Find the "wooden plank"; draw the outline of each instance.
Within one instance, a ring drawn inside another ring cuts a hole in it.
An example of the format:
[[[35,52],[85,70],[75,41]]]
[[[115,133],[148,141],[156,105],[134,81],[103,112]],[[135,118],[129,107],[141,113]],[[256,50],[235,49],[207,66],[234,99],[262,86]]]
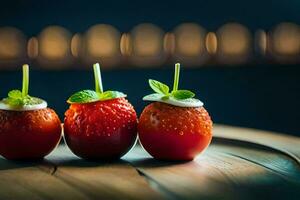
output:
[[[41,199],[86,199],[86,196],[71,187],[67,184],[51,175],[55,168],[48,163],[42,162],[16,162],[8,161],[0,157],[0,199]]]
[[[258,199],[273,198],[278,199],[285,198],[287,194],[290,199],[299,199],[300,195],[299,192],[299,184],[285,180],[285,174],[275,173],[264,166],[259,165],[254,162],[230,155],[225,154],[224,150],[232,147],[228,146],[220,146],[213,144],[205,153],[196,158],[194,161],[186,163],[163,162],[153,160],[149,155],[143,158],[144,152],[140,149],[136,148],[131,154],[125,157],[130,161],[144,174],[178,199],[197,199],[201,198],[208,199]],[[253,149],[253,156],[261,157],[260,152]],[[294,164],[295,173],[299,175],[299,169]],[[295,162],[288,157],[285,157],[289,162]],[[245,151],[249,150],[246,148],[241,148]],[[266,157],[269,152],[265,152]],[[279,157],[282,155],[274,154]]]
[[[144,177],[141,176],[135,168],[130,165],[127,161],[123,160],[108,162],[100,162],[86,161],[75,156],[64,146],[60,146],[48,159],[48,161],[57,165],[57,169],[53,175],[58,179],[64,182],[84,194],[90,199],[163,199],[164,197],[162,194],[158,193],[151,188]]]
[[[211,146],[211,150],[214,149],[214,151],[225,153],[229,155],[237,157],[254,163],[281,175],[281,176],[290,181],[300,183],[300,167],[296,161],[285,155],[266,147],[249,144],[241,144],[241,142],[221,140],[214,140],[214,144],[217,144]]]
[[[73,155],[65,145],[61,145],[42,162],[11,162],[0,158],[0,199],[136,199],[266,199],[285,199],[288,195],[288,199],[300,199],[300,188],[299,183],[300,171],[298,162],[300,145],[299,138],[282,135],[276,135],[269,132],[223,126],[215,126],[213,143],[206,151],[191,162],[180,163],[156,161],[138,145],[129,153],[120,160],[113,162],[93,162],[83,160]],[[295,156],[295,160],[291,159]]]
[[[242,128],[223,125],[215,125],[214,128],[214,133],[213,133],[215,137],[220,137],[250,142],[270,147],[278,150],[290,155],[292,157],[300,164],[300,138],[298,137],[272,132],[266,131],[247,128]]]

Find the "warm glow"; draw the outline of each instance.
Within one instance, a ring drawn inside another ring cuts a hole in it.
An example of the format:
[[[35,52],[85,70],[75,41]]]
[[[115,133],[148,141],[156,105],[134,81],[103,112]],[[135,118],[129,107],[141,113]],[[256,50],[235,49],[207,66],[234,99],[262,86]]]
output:
[[[85,38],[86,42],[87,52],[89,56],[95,58],[112,57],[120,53],[120,35],[119,31],[112,26],[104,24],[100,24],[92,27],[86,32]]]
[[[215,33],[211,32],[209,32],[206,36],[206,48],[208,52],[208,53],[212,54],[215,54],[217,51],[217,38]]]
[[[123,33],[121,37],[120,46],[120,48],[122,55],[126,56],[130,56],[132,51],[131,40],[130,35],[127,33]]]
[[[281,55],[299,55],[300,51],[300,28],[298,25],[291,23],[282,23],[277,26],[274,30],[272,34],[272,38],[273,48],[274,52]]]
[[[250,50],[251,42],[251,35],[247,28],[239,24],[235,23],[228,23],[230,24],[226,24],[220,28],[217,32],[218,42],[218,52],[221,54],[231,56],[236,56],[248,54]]]
[[[263,55],[265,55],[267,48],[267,42],[268,38],[267,37],[267,33],[263,30],[258,30],[255,34],[255,39],[257,50]]]
[[[59,60],[63,59],[69,55],[70,51],[70,44],[71,36],[69,32],[65,29],[61,27],[55,26],[51,26],[46,28],[40,33],[40,34],[38,38],[39,46],[39,55],[43,58],[47,59],[48,60]]]
[[[187,56],[196,56],[204,52],[205,50],[205,31],[203,28],[196,24],[190,23],[186,23],[176,27],[174,31],[176,44],[176,53],[180,55]]]
[[[27,51],[28,57],[33,59],[37,57],[38,55],[38,41],[36,37],[31,37],[33,38],[30,38],[27,44]]]
[[[169,54],[173,54],[175,51],[175,35],[172,33],[166,33],[164,37],[164,48],[165,52]]]
[[[140,24],[133,29],[131,33],[132,37],[132,41],[133,53],[136,56],[145,57],[152,56],[156,56],[163,52],[163,31],[158,27],[152,24]]]
[[[0,28],[0,59],[10,60],[11,59],[17,59],[25,56],[26,52],[26,41],[25,37],[22,33],[22,32],[17,29],[10,27],[6,27],[4,28]]]
[[[71,40],[71,52],[74,57],[79,57],[79,54],[81,46],[81,35],[77,33],[77,34],[74,35]]]

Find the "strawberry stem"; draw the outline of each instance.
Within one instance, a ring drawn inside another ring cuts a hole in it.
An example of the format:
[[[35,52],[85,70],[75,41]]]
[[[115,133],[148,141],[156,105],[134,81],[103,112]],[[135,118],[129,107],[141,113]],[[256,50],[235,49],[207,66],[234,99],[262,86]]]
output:
[[[22,88],[22,97],[24,97],[28,95],[29,81],[29,66],[28,64],[24,64],[22,68],[23,68],[23,73]]]
[[[176,63],[175,66],[174,80],[173,89],[174,92],[178,90],[179,79],[180,71],[180,63]]]
[[[101,72],[99,63],[95,63],[93,66],[94,73],[95,83],[95,91],[99,93],[103,93],[103,87],[102,83]]]

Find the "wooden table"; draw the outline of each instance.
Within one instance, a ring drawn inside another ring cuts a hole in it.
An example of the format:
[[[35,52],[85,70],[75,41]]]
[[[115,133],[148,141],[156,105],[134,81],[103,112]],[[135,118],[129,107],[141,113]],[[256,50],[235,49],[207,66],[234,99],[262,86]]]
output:
[[[73,155],[63,144],[44,160],[39,162],[13,162],[0,158],[0,199],[70,199],[74,200],[87,199],[296,199],[300,200],[300,138],[256,130],[217,125],[214,129],[214,138],[212,143],[206,151],[191,162],[179,163],[157,161],[153,159],[138,145],[119,161],[111,162],[94,162],[82,160]]]

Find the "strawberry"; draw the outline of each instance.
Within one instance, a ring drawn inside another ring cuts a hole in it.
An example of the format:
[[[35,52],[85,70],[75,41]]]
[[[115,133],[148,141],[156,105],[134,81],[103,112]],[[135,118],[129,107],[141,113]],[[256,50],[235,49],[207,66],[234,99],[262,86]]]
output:
[[[99,64],[94,64],[95,86],[95,91],[91,90],[82,90],[72,95],[68,100],[71,105],[65,113],[64,128],[65,141],[73,153],[82,158],[89,159],[112,159],[119,158],[129,151],[136,141],[137,135],[137,118],[136,113],[132,105],[125,99],[126,95],[124,93],[116,91],[103,91]]]
[[[29,65],[23,65],[23,82],[22,91],[18,90],[12,90],[8,93],[8,97],[0,101],[0,154],[7,159],[24,160],[41,159],[52,151],[58,144],[61,138],[61,122],[55,111],[47,107],[47,102],[39,98],[30,96],[28,95],[29,77]]]
[[[61,123],[57,115],[53,110],[48,108],[43,109],[27,111],[14,111],[0,110],[0,154],[7,159],[18,160],[31,159],[40,159],[48,154],[56,147],[59,142],[61,138]]]
[[[136,113],[132,105],[124,98],[118,98],[110,100],[81,104],[71,104],[70,108],[66,111],[65,116],[64,126],[65,140],[69,147],[73,152],[75,154],[80,157],[89,159],[94,158],[118,158],[125,154],[133,145],[137,136],[137,118]]]
[[[203,104],[200,100],[193,98],[195,94],[193,92],[186,90],[178,90],[179,74],[180,65],[176,63],[175,68],[174,86],[173,90],[169,93],[169,87],[161,82],[150,79],[149,84],[150,86],[156,93],[144,97],[143,100],[153,101],[157,101],[145,107],[139,119],[138,130],[140,142],[146,151],[156,159],[173,160],[191,160],[208,146],[212,138],[212,122],[210,116],[203,106]]]
[[[204,107],[188,108],[175,106],[159,102],[155,102],[147,106],[143,111],[139,119],[138,129],[140,142],[143,146],[154,158],[172,160],[192,160],[195,156],[206,148],[210,142],[212,137],[212,122],[208,113]]]

